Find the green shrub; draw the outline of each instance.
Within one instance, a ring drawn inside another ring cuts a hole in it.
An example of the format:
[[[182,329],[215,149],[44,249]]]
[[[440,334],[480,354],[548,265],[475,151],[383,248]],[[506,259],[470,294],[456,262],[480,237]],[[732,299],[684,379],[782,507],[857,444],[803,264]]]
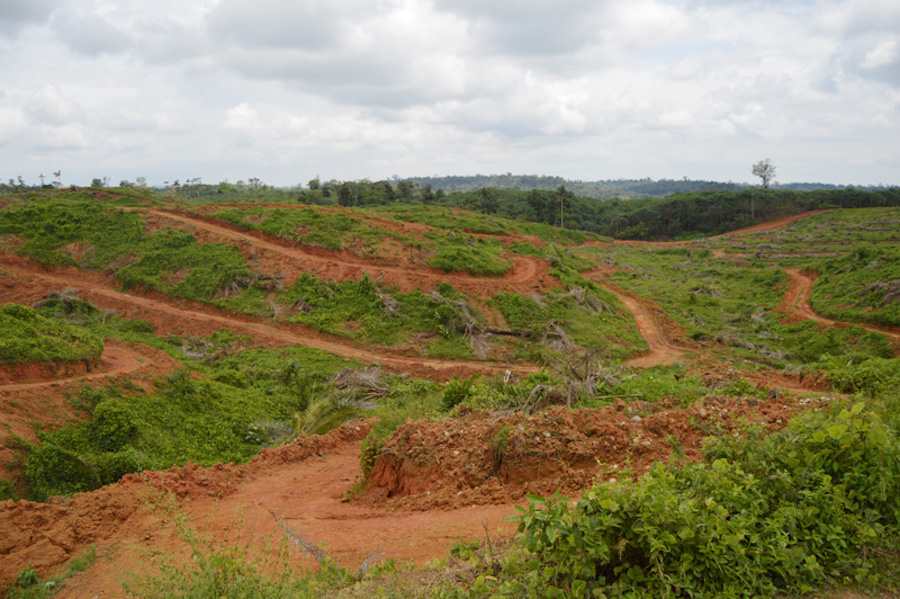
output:
[[[851,408],[799,416],[784,431],[762,440],[735,441],[727,439],[709,449],[709,463],[670,467],[659,464],[638,481],[596,486],[570,509],[567,499],[530,497],[529,508],[520,508],[519,527],[525,546],[534,556],[520,582],[507,581],[499,590],[526,596],[541,584],[548,596],[650,597],[671,596],[708,597],[752,597],[783,592],[806,592],[831,580],[869,580],[876,574],[861,552],[864,547],[877,545],[900,521],[900,447],[895,431],[886,426],[880,416],[859,403]]]
[[[132,440],[137,432],[137,426],[131,413],[123,403],[115,400],[107,400],[100,403],[94,408],[89,427],[91,436],[94,441],[101,450],[109,452],[114,452],[119,450]]]
[[[871,358],[855,363],[851,361],[847,364],[846,359],[834,360],[827,371],[829,379],[836,390],[848,393],[864,393],[870,396],[874,396],[883,393],[896,393],[900,386],[900,359]]]
[[[18,495],[15,491],[13,484],[9,481],[0,479],[0,501],[12,499],[13,500],[18,499]]]
[[[38,447],[33,447],[28,454],[25,475],[28,486],[30,498],[36,501],[46,501],[50,496],[66,495],[93,490],[101,486],[102,482],[95,466],[75,452],[55,445],[50,442],[44,442]]]
[[[443,409],[448,411],[466,399],[469,395],[473,384],[478,379],[480,375],[476,375],[467,379],[460,379],[454,376],[445,384],[441,401]]]

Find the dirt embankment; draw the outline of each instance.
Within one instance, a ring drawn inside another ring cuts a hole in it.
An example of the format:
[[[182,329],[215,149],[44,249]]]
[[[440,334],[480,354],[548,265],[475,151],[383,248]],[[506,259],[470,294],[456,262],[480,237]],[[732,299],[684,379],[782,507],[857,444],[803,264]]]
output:
[[[593,482],[642,475],[653,463],[674,457],[689,460],[700,460],[701,441],[714,429],[728,430],[743,423],[758,423],[773,431],[781,427],[799,410],[806,409],[807,401],[801,403],[789,395],[765,401],[714,397],[684,410],[670,403],[619,402],[611,408],[574,410],[558,407],[535,415],[474,413],[444,422],[407,422],[383,445],[375,462],[366,493],[360,501],[390,508],[423,510],[519,501],[528,493],[548,495],[558,490],[571,495],[590,486]]]
[[[327,555],[352,568],[373,551],[380,551],[384,558],[414,559],[420,564],[435,557],[444,557],[453,541],[483,536],[485,525],[494,534],[499,526],[510,532],[512,526],[502,520],[512,512],[511,504],[425,512],[389,511],[342,500],[359,472],[358,442],[368,431],[367,424],[346,425],[324,436],[304,438],[293,445],[263,451],[255,460],[244,466],[220,465],[205,469],[193,466],[124,477],[120,482],[91,493],[80,494],[61,504],[36,504],[24,501],[0,503],[0,586],[32,563],[43,576],[79,553],[90,543],[97,543],[98,562],[66,585],[59,597],[123,597],[121,583],[127,571],[142,571],[147,565],[146,549],[177,555],[185,547],[171,521],[145,507],[149,486],[168,489],[182,500],[187,521],[216,540],[227,540],[237,525],[244,537],[262,540],[272,534],[281,537],[269,510],[309,541],[324,545]],[[301,567],[315,566],[308,556],[296,556]]]

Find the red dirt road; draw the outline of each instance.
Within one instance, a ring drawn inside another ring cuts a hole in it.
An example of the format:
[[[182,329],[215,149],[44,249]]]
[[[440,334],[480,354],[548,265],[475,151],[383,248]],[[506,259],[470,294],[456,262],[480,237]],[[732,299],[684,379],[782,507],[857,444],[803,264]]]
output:
[[[649,346],[649,350],[641,355],[630,359],[626,363],[632,367],[641,368],[647,368],[655,366],[670,365],[683,360],[684,352],[675,343],[662,325],[662,321],[666,321],[670,328],[678,326],[667,317],[664,311],[651,300],[640,298],[633,293],[627,292],[611,282],[600,280],[599,283],[604,287],[618,296],[625,306],[634,316],[638,330]]]
[[[165,487],[188,504],[185,512],[194,528],[209,530],[215,541],[225,541],[236,524],[245,538],[263,539],[274,532],[280,538],[271,510],[305,539],[325,546],[326,554],[352,569],[374,550],[385,558],[414,559],[420,564],[434,557],[446,557],[448,547],[458,540],[483,536],[485,528],[494,536],[500,528],[511,532],[512,525],[502,520],[513,512],[511,504],[411,512],[378,510],[361,503],[345,503],[341,499],[359,472],[357,442],[368,432],[367,424],[343,427],[323,437],[302,438],[297,444],[264,451],[247,466],[219,466],[202,470],[191,466],[145,475],[152,485]],[[141,571],[146,565],[146,548],[177,555],[184,547],[172,523],[145,508],[140,498],[149,489],[138,475],[130,475],[118,483],[91,493],[80,494],[63,504],[35,504],[25,501],[0,503],[0,586],[31,563],[44,573],[75,555],[90,543],[98,543],[98,562],[65,586],[58,597],[124,597],[120,584],[125,571]],[[297,558],[304,567],[313,567],[316,562],[303,554]]]

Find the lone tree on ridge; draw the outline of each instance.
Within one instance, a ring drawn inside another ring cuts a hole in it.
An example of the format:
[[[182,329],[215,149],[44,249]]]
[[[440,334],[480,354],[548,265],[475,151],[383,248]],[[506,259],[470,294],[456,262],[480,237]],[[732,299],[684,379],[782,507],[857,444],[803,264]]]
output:
[[[771,181],[773,180],[776,174],[776,168],[772,160],[767,158],[754,164],[752,168],[752,174],[761,178],[762,184],[764,189],[768,189]]]

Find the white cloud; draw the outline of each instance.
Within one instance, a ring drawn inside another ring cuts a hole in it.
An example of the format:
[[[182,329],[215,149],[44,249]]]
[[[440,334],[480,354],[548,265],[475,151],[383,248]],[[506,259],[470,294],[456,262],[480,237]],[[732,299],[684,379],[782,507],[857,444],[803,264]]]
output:
[[[66,10],[57,12],[54,16],[52,24],[58,36],[70,46],[76,52],[90,56],[119,53],[128,49],[132,43],[130,36],[110,23],[97,13]]]
[[[31,118],[40,123],[55,126],[71,124],[82,116],[82,112],[78,104],[63,97],[56,85],[46,85],[31,96],[26,106],[27,113]]]
[[[876,69],[893,65],[898,62],[898,57],[900,57],[900,46],[896,37],[892,37],[885,39],[879,40],[875,45],[865,56],[862,65],[863,69]]]

